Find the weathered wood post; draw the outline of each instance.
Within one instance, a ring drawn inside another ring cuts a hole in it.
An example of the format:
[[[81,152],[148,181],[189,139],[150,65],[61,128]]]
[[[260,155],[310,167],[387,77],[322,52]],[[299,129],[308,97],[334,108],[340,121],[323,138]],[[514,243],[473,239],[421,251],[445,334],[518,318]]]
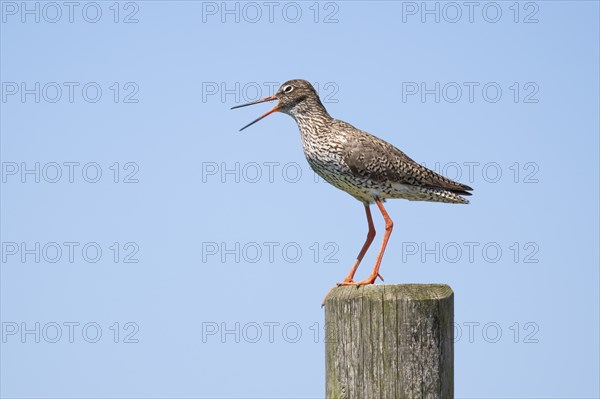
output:
[[[337,287],[330,292],[325,301],[326,398],[370,399],[375,398],[436,398],[453,399],[453,337],[454,333],[453,292],[449,286],[434,284],[428,285],[408,284],[404,285],[374,285],[357,287]]]

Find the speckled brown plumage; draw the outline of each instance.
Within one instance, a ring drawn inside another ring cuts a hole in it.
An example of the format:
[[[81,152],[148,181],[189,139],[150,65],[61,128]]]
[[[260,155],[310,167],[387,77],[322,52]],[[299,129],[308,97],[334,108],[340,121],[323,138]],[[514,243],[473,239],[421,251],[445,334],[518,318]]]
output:
[[[331,118],[311,84],[304,80],[290,80],[282,85],[274,95],[251,103],[233,107],[237,108],[262,102],[279,100],[274,108],[241,129],[242,130],[274,112],[279,111],[292,116],[300,129],[301,139],[305,156],[312,169],[330,184],[348,193],[364,204],[369,228],[367,238],[349,274],[339,285],[354,285],[373,284],[376,278],[380,276],[379,267],[394,224],[382,204],[386,199],[399,198],[414,201],[427,201],[465,204],[469,202],[463,196],[470,195],[471,187],[448,179],[417,163],[397,148],[383,140],[342,121]],[[386,222],[386,230],[371,276],[355,283],[354,275],[362,259],[376,235],[369,206],[372,202],[376,203]]]
[[[471,187],[448,179],[417,163],[397,148],[383,140],[342,121],[332,118],[325,109],[313,87],[308,82],[301,80],[292,80],[281,86],[291,85],[295,86],[294,91],[302,91],[303,100],[292,106],[279,106],[281,111],[290,115],[295,119],[299,127],[305,156],[313,170],[324,179],[336,187],[345,191],[362,202],[371,203],[376,199],[400,198],[415,201],[427,201],[457,203],[469,203],[460,195],[470,195]]]

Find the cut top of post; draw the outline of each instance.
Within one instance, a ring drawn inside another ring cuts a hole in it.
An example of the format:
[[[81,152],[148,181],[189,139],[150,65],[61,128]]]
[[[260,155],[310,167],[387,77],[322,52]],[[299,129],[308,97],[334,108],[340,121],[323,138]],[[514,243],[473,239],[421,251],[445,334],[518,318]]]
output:
[[[447,284],[397,284],[393,285],[367,285],[359,287],[349,286],[343,286],[337,287],[331,290],[325,299],[325,306],[329,300],[344,300],[360,298],[376,299],[381,298],[382,300],[392,298],[411,300],[438,300],[447,298],[453,295],[452,289]]]

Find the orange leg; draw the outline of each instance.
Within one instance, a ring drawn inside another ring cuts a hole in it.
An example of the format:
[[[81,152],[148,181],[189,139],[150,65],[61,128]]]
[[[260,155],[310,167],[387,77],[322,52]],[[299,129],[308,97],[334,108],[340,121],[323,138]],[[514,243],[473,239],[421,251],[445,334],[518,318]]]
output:
[[[354,285],[355,283],[353,279],[358,267],[371,244],[376,234],[370,210],[370,204],[364,204],[365,208],[368,224],[369,229],[366,240],[361,250],[358,255],[356,260],[345,279],[337,285]]]
[[[357,285],[357,286],[369,284],[373,284],[379,275],[379,270],[382,259],[390,236],[393,228],[393,222],[387,213],[382,203],[378,198],[375,201],[381,212],[385,220],[386,225],[384,237],[382,243],[381,248],[378,255],[371,275],[367,278],[353,284]]]

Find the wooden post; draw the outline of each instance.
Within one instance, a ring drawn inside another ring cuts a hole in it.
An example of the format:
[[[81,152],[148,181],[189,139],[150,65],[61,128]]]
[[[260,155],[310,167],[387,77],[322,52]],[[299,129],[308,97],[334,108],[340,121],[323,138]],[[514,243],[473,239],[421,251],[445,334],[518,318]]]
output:
[[[347,398],[437,398],[448,399],[453,398],[453,337],[454,333],[453,292],[449,286],[436,284],[426,285],[409,284],[405,285],[371,285],[358,288],[349,286],[333,288],[325,300],[326,398]]]

